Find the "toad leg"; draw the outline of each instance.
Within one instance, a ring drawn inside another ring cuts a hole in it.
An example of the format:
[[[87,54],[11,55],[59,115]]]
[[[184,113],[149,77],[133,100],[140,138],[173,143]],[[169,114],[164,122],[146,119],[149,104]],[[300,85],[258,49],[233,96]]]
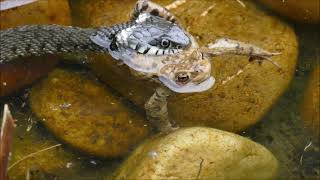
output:
[[[135,7],[131,13],[131,19],[134,20],[142,13],[150,13],[151,15],[160,17],[165,19],[173,23],[177,21],[175,16],[164,7],[163,7],[156,3],[152,2],[148,0],[140,0],[136,3]]]
[[[201,51],[206,54],[210,56],[217,56],[231,54],[240,55],[244,55],[248,56],[253,59],[260,60],[266,60],[270,62],[279,68],[280,68],[280,65],[272,60],[271,59],[270,57],[281,54],[279,53],[272,53],[258,47],[254,45],[238,41],[225,38],[221,39],[219,39],[215,41],[215,42],[208,45],[208,48],[202,48]]]
[[[166,133],[176,129],[172,125],[169,119],[167,105],[167,97],[171,94],[170,90],[166,89],[162,87],[158,87],[155,92],[146,103],[145,107],[147,118],[151,123],[156,130]]]

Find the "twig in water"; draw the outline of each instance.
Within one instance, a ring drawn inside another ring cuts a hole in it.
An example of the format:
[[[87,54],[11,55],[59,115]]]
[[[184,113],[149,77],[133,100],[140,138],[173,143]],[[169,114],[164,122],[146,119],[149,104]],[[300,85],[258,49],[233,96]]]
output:
[[[30,154],[26,156],[25,156],[21,159],[12,164],[8,169],[8,171],[14,167],[16,165],[26,159],[36,155],[40,153],[54,148],[63,145],[61,144],[57,144],[55,145],[54,145],[44,149],[38,151]]]
[[[301,157],[300,158],[300,164],[301,166],[303,162],[303,158],[304,152],[306,152],[308,148],[312,145],[312,141],[310,141],[310,143],[305,147],[303,152],[302,153]]]
[[[223,85],[230,81],[244,72],[244,68],[245,70],[251,63],[246,64],[248,65],[244,65],[246,66],[242,68],[237,71],[238,72],[232,75],[227,77],[226,78],[225,80],[222,80],[221,84]]]
[[[199,169],[197,175],[196,180],[198,180],[201,172],[204,160],[204,159],[200,157],[201,161],[200,162]]]
[[[242,7],[246,8],[246,5],[240,0],[236,0]]]
[[[13,137],[13,130],[15,126],[14,121],[10,112],[8,105],[5,105],[4,108],[2,123],[0,134],[0,179],[3,180],[6,178],[7,168],[9,156],[10,151]]]
[[[186,3],[186,0],[175,0],[174,2],[164,7],[169,10],[171,9],[174,9],[183,4]]]
[[[205,16],[214,8],[215,4],[214,4],[209,7],[202,13],[201,14],[200,16],[204,17]]]

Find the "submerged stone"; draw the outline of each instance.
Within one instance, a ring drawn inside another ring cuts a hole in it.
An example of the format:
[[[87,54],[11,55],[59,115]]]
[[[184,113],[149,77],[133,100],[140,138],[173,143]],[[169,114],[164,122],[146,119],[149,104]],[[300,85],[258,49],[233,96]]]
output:
[[[238,132],[256,123],[271,107],[286,89],[294,73],[297,57],[297,40],[294,32],[288,25],[273,17],[268,16],[251,2],[245,1],[244,6],[237,1],[203,0],[205,1],[190,0],[171,10],[179,19],[181,23],[198,41],[200,45],[205,45],[214,41],[219,38],[226,37],[257,45],[271,52],[278,52],[282,54],[271,58],[281,65],[282,71],[267,61],[261,64],[254,62],[249,62],[249,57],[237,56],[216,57],[212,59],[212,73],[216,79],[216,83],[213,88],[203,93],[183,94],[175,94],[169,98],[169,115],[180,126],[208,126],[229,131]],[[143,109],[145,101],[152,95],[157,84],[151,83],[132,76],[127,67],[121,67],[109,56],[93,56],[91,67],[98,76],[109,85]],[[82,21],[78,18],[76,22],[82,22],[88,26],[110,25],[128,20],[128,15],[134,5],[135,1],[131,0],[124,6],[116,1],[105,1],[82,3],[82,8],[74,8],[74,13],[81,14]],[[159,1],[161,5],[167,5],[172,1]]]
[[[112,178],[117,179],[220,179],[255,179],[259,180],[266,179],[276,179],[278,163],[274,156],[264,147],[246,138],[227,132],[210,128],[197,127],[191,128],[184,128],[167,135],[155,137],[148,140],[137,148],[120,167]]]
[[[20,61],[17,61],[12,63],[4,64],[0,64],[0,97],[8,95],[13,92],[25,86],[26,85],[30,84],[41,77],[46,75],[49,71],[53,69],[58,62],[58,58],[53,56],[50,56],[46,57],[39,57],[25,58],[24,62]],[[48,61],[45,64],[44,61]]]
[[[121,156],[125,154],[135,145],[148,135],[148,127],[144,121],[143,116],[129,108],[118,98],[113,95],[101,84],[81,74],[59,69],[57,69],[49,74],[49,77],[33,87],[30,96],[30,103],[33,111],[42,121],[45,125],[53,134],[66,143],[81,151],[92,155],[111,158]]]

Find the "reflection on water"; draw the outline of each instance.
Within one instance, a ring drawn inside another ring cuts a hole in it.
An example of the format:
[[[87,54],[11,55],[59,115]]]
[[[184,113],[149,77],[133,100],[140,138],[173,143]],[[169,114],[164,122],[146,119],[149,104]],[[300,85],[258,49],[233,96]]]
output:
[[[290,25],[295,31],[298,38],[299,48],[298,62],[291,83],[287,89],[286,85],[292,76],[291,70],[294,65],[294,45],[282,42],[294,42],[294,36],[286,25],[280,24],[277,20],[267,19],[262,11],[271,12],[260,5],[258,10],[249,11],[244,13],[242,8],[256,9],[254,5],[246,1],[222,2],[208,0],[203,1],[179,2],[173,11],[181,18],[181,22],[192,33],[202,45],[207,43],[218,37],[229,36],[245,41],[249,40],[265,48],[280,50],[285,53],[276,59],[287,71],[282,74],[274,71],[273,67],[265,64],[260,66],[250,65],[248,72],[226,86],[216,86],[212,91],[203,95],[181,96],[174,96],[169,104],[171,114],[178,123],[187,126],[209,126],[236,132],[240,130],[239,134],[249,138],[270,150],[278,160],[280,165],[278,178],[298,178],[319,176],[320,161],[318,136],[313,134],[303,123],[300,113],[306,87],[310,76],[314,68],[319,65],[320,53],[319,48],[320,36],[315,25],[302,25],[275,15]],[[15,92],[8,96],[0,98],[0,105],[8,103],[17,122],[10,164],[19,161],[29,154],[53,147],[27,158],[10,168],[9,175],[10,179],[20,179],[31,174],[41,179],[45,178],[74,179],[104,179],[117,169],[128,155],[117,158],[102,158],[90,156],[75,149],[80,144],[72,144],[62,137],[56,137],[41,122],[46,120],[35,116],[30,107],[30,89],[40,83],[37,81],[25,88]],[[107,96],[110,96],[110,107],[119,106],[127,108],[131,108],[141,114],[144,101],[150,96],[152,88],[146,86],[155,86],[130,76],[129,71],[125,68],[119,69],[109,57],[94,57],[98,63],[92,64],[90,68],[107,84]],[[122,2],[112,1],[95,1],[84,0],[78,1],[70,0],[71,13],[75,26],[97,26],[104,23],[108,25],[128,20],[126,14],[133,8],[134,0],[127,0]],[[247,65],[247,58],[235,57],[218,58],[213,62],[214,72],[218,80],[222,81]],[[125,129],[118,128],[117,118],[122,118],[127,120],[125,124],[131,127],[131,119],[116,109],[99,107],[103,104],[89,110],[79,110],[79,117],[83,118],[89,113],[99,110],[99,120],[104,118],[114,122],[111,129],[101,137],[105,139],[111,138],[107,135],[117,130],[130,134],[131,132]],[[33,8],[38,8],[39,14],[36,9],[26,22],[30,24],[38,22],[45,24],[52,23],[69,24],[67,12],[61,17],[56,11],[48,13],[55,18],[32,18],[44,12],[49,5],[40,4],[36,7],[27,6],[24,13]],[[75,88],[67,93],[86,94],[83,101],[104,101],[92,95],[100,90],[87,86],[84,79],[78,80],[83,82],[83,88]],[[15,76],[16,80],[23,81],[23,74],[34,73],[35,77],[26,76],[25,81],[30,81],[48,73],[36,70],[39,68],[30,69],[30,64],[26,64],[24,68],[15,67],[21,74]],[[59,68],[71,69],[90,79],[95,79],[89,69],[74,65],[59,64]],[[50,106],[50,98],[43,103],[54,111],[61,110],[66,111],[79,101],[76,100],[62,103],[60,107]],[[73,123],[77,123],[77,115],[74,121],[65,121],[61,133],[68,137],[72,131]],[[7,83],[11,71],[4,66],[0,64],[1,84]],[[103,145],[99,132],[95,137],[88,136],[90,143]],[[45,63],[42,68],[40,62],[35,65],[43,70],[51,69],[52,64]],[[55,3],[57,9],[61,6],[66,8],[66,1],[60,0]],[[98,127],[104,123],[97,121],[83,123]],[[8,24],[12,26],[22,23],[12,21],[16,16],[8,20]],[[210,17],[216,20],[211,28],[205,28],[211,21]],[[172,0],[162,0],[160,4],[170,4]],[[59,87],[56,82],[57,77],[49,81]],[[79,132],[89,126],[87,125],[75,130]],[[55,97],[62,101],[64,94]],[[122,143],[115,138],[111,143],[118,143]],[[13,16],[11,12],[0,17]],[[73,115],[61,113],[64,118]],[[272,23],[272,27],[257,27],[261,25],[267,26]],[[193,2],[198,7],[189,7]],[[276,98],[286,89],[281,98]],[[5,93],[3,85],[0,94]],[[229,20],[221,21],[221,16]],[[151,155],[155,157],[156,152],[152,151]],[[240,108],[231,107],[232,103]],[[255,73],[254,79],[249,73]],[[210,18],[200,18],[208,15]],[[5,24],[0,28],[7,28]],[[260,21],[256,24],[249,23]]]

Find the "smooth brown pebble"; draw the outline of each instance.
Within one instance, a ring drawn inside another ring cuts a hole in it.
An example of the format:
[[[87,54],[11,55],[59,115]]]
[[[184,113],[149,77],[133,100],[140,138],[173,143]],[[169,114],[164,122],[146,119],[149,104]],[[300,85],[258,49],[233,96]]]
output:
[[[113,95],[101,84],[81,74],[60,69],[57,69],[49,74],[48,78],[39,83],[33,87],[30,96],[30,104],[33,111],[42,121],[49,130],[66,143],[83,152],[96,156],[112,158],[122,156],[148,135],[149,127],[144,120],[142,116],[125,105],[118,98]]]

